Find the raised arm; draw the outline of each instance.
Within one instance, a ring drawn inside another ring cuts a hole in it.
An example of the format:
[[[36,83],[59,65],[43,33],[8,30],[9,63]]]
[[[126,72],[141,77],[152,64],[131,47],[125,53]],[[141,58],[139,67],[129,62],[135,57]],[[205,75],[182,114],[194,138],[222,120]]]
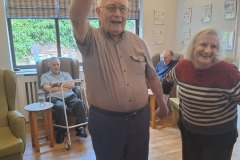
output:
[[[72,23],[73,29],[73,31],[76,37],[80,44],[84,44],[84,43],[88,29],[88,24],[89,26],[87,19],[88,14],[91,7],[93,3],[93,0],[72,0],[70,8],[70,19]]]

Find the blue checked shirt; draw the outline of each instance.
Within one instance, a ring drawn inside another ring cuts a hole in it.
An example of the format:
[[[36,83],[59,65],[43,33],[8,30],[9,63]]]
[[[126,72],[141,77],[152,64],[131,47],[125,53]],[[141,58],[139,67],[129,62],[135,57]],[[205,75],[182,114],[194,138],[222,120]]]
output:
[[[59,75],[56,75],[54,74],[50,71],[46,73],[41,76],[41,86],[45,85],[46,84],[61,82],[66,81],[73,80],[71,76],[68,72],[62,72],[61,70]],[[57,98],[62,99],[62,92],[60,91],[56,92],[55,92],[51,94],[51,97],[53,97]],[[63,91],[64,95],[64,98],[66,98],[72,95],[73,94],[75,93],[71,90],[70,92]],[[48,93],[47,96],[48,99],[50,97],[50,93]]]

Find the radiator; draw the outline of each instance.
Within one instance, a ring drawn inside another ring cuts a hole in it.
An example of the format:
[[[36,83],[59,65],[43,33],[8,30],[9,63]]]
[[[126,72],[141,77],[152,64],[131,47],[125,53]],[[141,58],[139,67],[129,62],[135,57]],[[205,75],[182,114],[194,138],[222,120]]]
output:
[[[22,113],[26,118],[28,122],[28,112],[24,110],[24,107],[29,104],[36,102],[37,102],[37,94],[39,89],[39,85],[37,75],[16,75],[17,92],[16,95],[16,109]]]
[[[37,75],[16,75],[17,90],[16,99],[16,109],[22,113],[26,118],[27,121],[29,121],[28,116],[28,112],[24,110],[24,107],[27,105],[38,101],[37,96],[38,96],[39,84]],[[87,110],[88,112],[88,104],[86,98],[85,92],[84,91],[83,99],[86,104]],[[42,118],[42,114],[40,113],[36,116],[38,116],[38,118]],[[80,75],[82,75],[81,73]],[[81,76],[80,78],[82,78]],[[84,86],[85,88],[85,85]]]

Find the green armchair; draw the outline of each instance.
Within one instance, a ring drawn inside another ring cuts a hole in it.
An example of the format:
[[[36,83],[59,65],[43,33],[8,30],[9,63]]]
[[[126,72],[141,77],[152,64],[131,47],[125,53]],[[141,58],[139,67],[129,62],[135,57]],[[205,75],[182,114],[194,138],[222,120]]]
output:
[[[23,154],[25,150],[26,140],[26,120],[24,116],[19,112],[15,109],[16,86],[15,78],[13,72],[12,72],[8,70],[0,70],[0,160],[22,160],[23,158]]]

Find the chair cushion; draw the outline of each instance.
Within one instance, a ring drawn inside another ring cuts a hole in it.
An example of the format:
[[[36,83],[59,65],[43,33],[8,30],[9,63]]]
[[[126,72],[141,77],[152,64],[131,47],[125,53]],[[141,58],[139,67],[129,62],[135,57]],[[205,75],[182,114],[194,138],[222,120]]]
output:
[[[20,138],[16,138],[12,133],[10,128],[8,127],[2,127],[4,128],[0,128],[0,157],[5,157],[3,156],[11,155],[17,153],[22,153],[23,145],[22,147],[23,143],[22,140]]]
[[[174,107],[174,110],[179,110],[179,103],[180,99],[178,98],[169,98],[169,104],[173,106],[171,107]]]

